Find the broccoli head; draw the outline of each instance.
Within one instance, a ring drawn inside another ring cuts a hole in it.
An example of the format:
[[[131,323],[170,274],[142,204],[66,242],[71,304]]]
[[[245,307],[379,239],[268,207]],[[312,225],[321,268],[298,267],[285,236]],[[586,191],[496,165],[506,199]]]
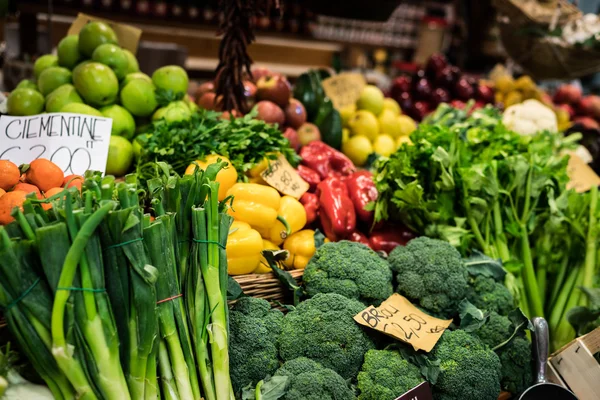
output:
[[[525,335],[524,331],[520,331],[509,343],[496,350],[496,354],[499,356],[502,367],[501,370],[501,385],[502,389],[515,394],[521,392],[533,383],[532,362],[532,355],[531,344]],[[508,317],[499,315],[498,313],[491,312],[488,321],[484,325],[473,333],[480,338],[482,342],[491,348],[495,347],[504,342],[513,334],[513,325]]]
[[[430,356],[440,361],[440,373],[437,381],[433,388],[433,392],[435,400],[497,400],[501,390],[500,389],[501,365],[498,356],[475,336],[461,330],[452,331],[446,330],[430,354]]]
[[[363,244],[347,241],[342,241],[323,244],[316,252],[308,264],[304,272],[303,279],[307,292],[311,296],[321,293],[336,293],[369,305],[373,304],[378,305],[393,293],[392,274],[388,263],[375,252]]]
[[[388,259],[391,268],[396,274],[397,287],[396,291],[410,300],[417,306],[432,313],[448,318],[456,315],[459,302],[465,297],[468,287],[468,272],[459,252],[448,243],[440,240],[423,237],[412,239],[405,247],[398,246],[391,252]]]
[[[365,360],[361,370],[358,375],[358,388],[360,391],[359,400],[376,400],[387,399],[391,400],[396,398],[418,385],[424,381],[420,373],[419,368],[407,361],[398,351],[390,350],[369,350],[365,355]]]
[[[366,307],[361,303],[337,294],[319,294],[299,304],[295,310],[288,313],[284,318],[279,343],[280,356],[285,362],[299,357],[306,357],[321,363],[324,367],[332,369],[346,379],[355,378],[362,364],[365,352],[375,347],[373,342],[358,324],[352,318]]]
[[[266,300],[249,297],[244,297],[237,301],[230,313],[230,346],[229,350],[231,379],[235,393],[239,393],[242,388],[251,383],[254,385],[268,375],[272,375],[279,367],[278,354],[276,342],[281,330],[283,319],[283,313],[278,310],[272,309],[270,305]]]
[[[304,357],[300,357],[286,362],[280,369],[276,371],[275,376],[285,376],[289,377],[289,382],[287,392],[282,400],[352,400],[356,398],[353,392],[342,377],[334,371],[324,367],[320,364],[310,359]]]
[[[467,299],[478,308],[484,310],[491,312],[496,312],[502,315],[506,315],[515,308],[514,298],[506,286],[491,277],[481,275],[469,277],[469,287],[467,293]]]

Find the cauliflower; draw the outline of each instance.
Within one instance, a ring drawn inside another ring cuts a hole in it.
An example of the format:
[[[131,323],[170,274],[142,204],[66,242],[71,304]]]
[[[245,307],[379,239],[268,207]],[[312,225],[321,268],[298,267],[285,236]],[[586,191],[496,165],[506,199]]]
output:
[[[558,124],[555,112],[537,100],[527,100],[520,104],[513,105],[505,110],[502,122],[507,128],[524,136],[528,136],[533,135],[538,132],[546,130],[552,132],[558,132]]]

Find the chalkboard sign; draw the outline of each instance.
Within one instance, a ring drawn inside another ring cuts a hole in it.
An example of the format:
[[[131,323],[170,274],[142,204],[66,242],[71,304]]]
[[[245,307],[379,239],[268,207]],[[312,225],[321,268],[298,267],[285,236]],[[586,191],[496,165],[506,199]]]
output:
[[[57,164],[66,174],[82,174],[87,170],[105,171],[111,134],[112,119],[100,117],[67,113],[53,113],[24,117],[0,116],[0,159],[9,160],[18,165],[28,163],[39,158],[45,158]]]

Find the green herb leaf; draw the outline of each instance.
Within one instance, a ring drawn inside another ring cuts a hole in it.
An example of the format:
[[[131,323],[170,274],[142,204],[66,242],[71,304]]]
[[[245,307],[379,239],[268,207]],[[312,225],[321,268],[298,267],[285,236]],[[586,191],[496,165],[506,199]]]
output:
[[[467,300],[463,299],[459,305],[460,329],[464,330],[468,332],[473,332],[477,330],[486,323],[490,315],[479,309]]]

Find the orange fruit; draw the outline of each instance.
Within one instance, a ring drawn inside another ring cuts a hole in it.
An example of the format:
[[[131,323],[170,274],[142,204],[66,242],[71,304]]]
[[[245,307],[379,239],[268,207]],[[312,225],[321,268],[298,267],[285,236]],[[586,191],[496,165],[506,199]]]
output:
[[[5,190],[0,188],[0,197],[2,197],[6,192]]]
[[[14,191],[22,191],[28,194],[33,192],[37,195],[35,196],[39,199],[43,198],[39,189],[37,186],[27,183],[20,182],[14,187]]]
[[[16,207],[19,207],[22,211],[22,205],[26,198],[27,193],[19,190],[14,190],[16,191],[8,192],[1,197],[0,198],[0,225],[4,225],[10,223],[15,219],[11,215],[12,210]]]
[[[80,192],[84,181],[84,178],[79,175],[73,174],[71,175],[65,176],[65,177],[61,186],[64,188],[77,187]]]
[[[10,161],[6,160],[0,160],[0,188],[6,191],[11,189],[13,187],[18,183],[20,177],[20,173],[19,168],[15,164]]]
[[[27,175],[27,181],[32,184],[35,185],[44,192],[52,188],[61,186],[64,178],[64,173],[58,166],[49,160],[41,158],[33,161],[29,164],[29,169],[26,171]]]

